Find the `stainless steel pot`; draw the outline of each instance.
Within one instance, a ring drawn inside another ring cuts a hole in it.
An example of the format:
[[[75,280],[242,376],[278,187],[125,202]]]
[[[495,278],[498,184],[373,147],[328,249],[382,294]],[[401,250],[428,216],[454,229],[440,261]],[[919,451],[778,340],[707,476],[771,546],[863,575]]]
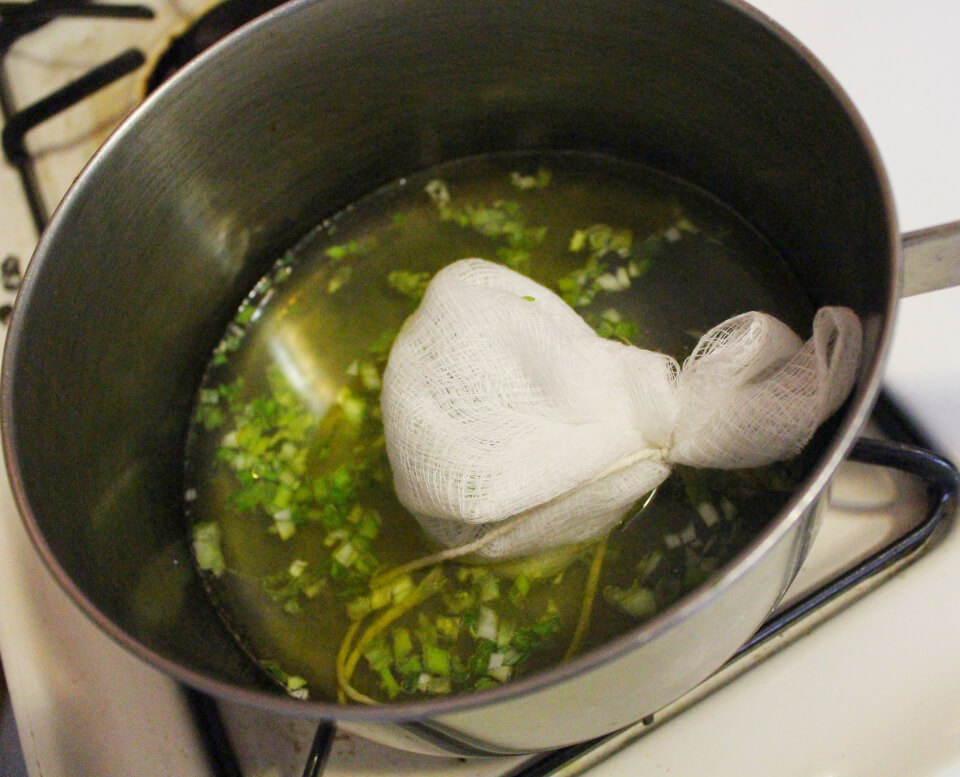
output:
[[[734,0],[457,0],[296,0],[231,36],[155,93],[111,138],[72,188],[42,239],[25,278],[10,327],[2,385],[4,449],[16,497],[39,552],[77,604],[113,638],[150,663],[202,691],[277,711],[337,721],[376,739],[424,751],[488,754],[546,749],[607,733],[655,711],[709,675],[756,629],[790,583],[811,541],[820,495],[863,425],[877,392],[900,287],[900,240],[887,181],[873,142],[846,97],[803,49],[758,13]],[[819,465],[764,534],[708,583],[652,621],[581,658],[491,692],[413,704],[367,708],[292,700],[266,685],[222,627],[196,579],[186,547],[181,478],[183,441],[192,399],[209,353],[245,292],[279,254],[323,218],[385,182],[446,159],[500,149],[589,148],[640,161],[700,185],[736,209],[769,238],[800,275],[816,303],[850,305],[865,323],[866,354],[861,377]]]

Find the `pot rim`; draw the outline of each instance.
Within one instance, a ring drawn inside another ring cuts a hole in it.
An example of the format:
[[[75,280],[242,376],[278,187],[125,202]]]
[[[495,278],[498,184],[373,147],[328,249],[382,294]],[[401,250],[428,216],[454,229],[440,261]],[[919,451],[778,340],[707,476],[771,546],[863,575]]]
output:
[[[127,117],[89,161],[54,212],[26,270],[8,327],[0,381],[0,429],[6,469],[21,519],[44,564],[71,599],[110,639],[167,675],[201,692],[276,713],[314,719],[374,723],[409,722],[475,709],[537,692],[598,668],[658,637],[712,602],[750,570],[783,538],[816,502],[866,424],[879,391],[893,330],[902,280],[901,239],[891,187],[877,146],[855,105],[823,64],[794,36],[767,15],[742,0],[714,0],[745,15],[801,58],[828,90],[850,120],[871,163],[884,206],[892,272],[873,364],[866,365],[844,416],[818,464],[768,526],[714,576],[651,619],[576,658],[491,689],[446,697],[369,707],[318,700],[298,700],[278,691],[244,688],[183,665],[156,652],[124,630],[94,604],[65,571],[39,528],[27,495],[16,453],[18,430],[13,419],[14,367],[18,352],[26,347],[23,334],[30,299],[43,273],[52,271],[57,259],[50,252],[51,235],[75,207],[81,206],[84,193],[104,157],[154,111],[162,110],[165,102],[176,99],[177,84],[186,79],[201,77],[206,62],[235,47],[246,46],[246,38],[272,26],[273,20],[298,13],[301,8],[324,0],[291,0],[245,25],[197,57],[153,93]]]

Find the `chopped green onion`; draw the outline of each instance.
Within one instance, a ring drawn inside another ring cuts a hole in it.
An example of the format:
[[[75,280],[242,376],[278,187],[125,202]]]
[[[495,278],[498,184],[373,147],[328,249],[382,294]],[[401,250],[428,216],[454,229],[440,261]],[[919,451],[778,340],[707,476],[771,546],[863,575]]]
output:
[[[530,580],[524,574],[520,573],[515,578],[508,593],[508,597],[512,603],[517,604],[527,595],[531,586]]]
[[[387,283],[392,289],[416,302],[422,299],[431,278],[431,274],[425,271],[415,272],[400,270],[394,270],[387,275]]]
[[[346,611],[348,618],[352,621],[358,621],[372,611],[371,600],[370,596],[360,596],[349,601],[346,605]]]
[[[308,562],[302,559],[295,559],[290,565],[288,569],[288,574],[293,578],[300,577],[308,567]]]
[[[381,685],[390,699],[395,698],[401,690],[400,687],[388,666],[379,668],[378,673],[381,681]]]
[[[495,643],[497,638],[498,624],[498,617],[496,613],[488,607],[482,606],[479,611],[479,618],[475,630],[475,635],[480,639],[485,639]]]
[[[357,425],[363,422],[366,415],[367,403],[365,399],[361,397],[357,397],[347,386],[343,386],[338,391],[336,397],[336,401],[338,405],[342,410],[345,420],[352,424]]]
[[[287,692],[293,697],[305,700],[309,698],[309,692],[307,686],[307,681],[302,677],[295,675],[288,675],[285,685]]]
[[[730,520],[735,517],[738,511],[737,507],[728,499],[725,497],[720,498],[720,505],[724,518]]]
[[[494,601],[500,597],[499,584],[497,577],[493,573],[488,573],[480,579],[480,588],[479,593],[481,601],[486,602]]]
[[[196,523],[193,528],[192,546],[197,565],[202,570],[207,571],[217,577],[224,573],[226,566],[221,547],[221,533],[219,525],[214,522]]]
[[[610,604],[633,617],[647,617],[654,614],[657,610],[657,603],[654,593],[651,589],[634,584],[629,588],[625,589],[614,586],[605,586],[602,597]]]
[[[333,559],[342,566],[349,568],[355,562],[359,555],[353,545],[348,541],[341,544],[333,554]]]
[[[358,369],[362,386],[369,391],[375,391],[380,389],[382,384],[380,374],[375,364],[371,362],[363,362]]]
[[[398,662],[407,657],[413,651],[413,643],[409,630],[401,627],[393,630],[392,635],[392,644],[394,659]]]
[[[358,242],[354,240],[345,244],[332,246],[326,249],[324,253],[329,258],[334,261],[341,261],[351,255],[359,254],[360,250]]]
[[[292,514],[290,509],[284,509],[277,512],[273,515],[273,525],[277,533],[281,540],[286,540],[293,536],[296,532],[296,525],[292,518]]]
[[[371,609],[376,610],[388,606],[393,600],[392,591],[390,587],[386,586],[382,586],[371,590],[370,597],[370,601]],[[348,566],[346,563],[344,566]]]
[[[440,695],[441,694],[449,694],[452,690],[452,683],[450,677],[431,677],[427,683],[426,690],[429,693]]]
[[[714,505],[708,502],[703,502],[696,507],[697,511],[706,526],[709,528],[715,525],[720,519],[720,513]]]
[[[449,651],[429,643],[422,645],[422,657],[424,669],[433,675],[449,676],[451,669],[451,663]]]
[[[546,187],[551,182],[552,174],[547,168],[540,167],[534,175],[525,175],[515,171],[510,174],[511,184],[516,188],[522,190],[541,189]]]
[[[496,641],[498,648],[502,649],[508,647],[512,641],[516,631],[515,623],[507,618],[501,617],[499,621],[497,637]]]
[[[415,585],[413,579],[410,575],[405,575],[392,582],[391,589],[392,600],[396,603],[400,603],[415,590]]]
[[[488,671],[489,676],[502,683],[509,680],[513,672],[513,668],[509,666],[504,665],[495,668]]]
[[[328,282],[327,289],[328,294],[332,295],[336,293],[351,279],[353,272],[353,267],[349,265],[343,265],[335,272]]]
[[[586,232],[583,230],[575,230],[569,243],[569,250],[572,252],[579,252],[585,247],[587,238]]]
[[[434,179],[429,182],[425,187],[425,191],[433,202],[437,207],[443,207],[447,206],[450,200],[450,194],[447,185],[442,180]]]
[[[659,548],[644,555],[637,563],[635,567],[639,579],[644,579],[651,576],[664,558],[664,553]]]
[[[457,618],[443,615],[438,615],[435,620],[435,624],[438,635],[442,636],[451,641],[455,641],[459,637],[461,624],[461,620]]]

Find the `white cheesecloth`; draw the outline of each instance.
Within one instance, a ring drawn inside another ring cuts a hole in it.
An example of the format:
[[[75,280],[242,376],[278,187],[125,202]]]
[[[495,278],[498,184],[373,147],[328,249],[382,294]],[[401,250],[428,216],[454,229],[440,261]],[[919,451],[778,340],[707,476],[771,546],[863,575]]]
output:
[[[811,338],[805,342],[777,318],[756,311],[735,316],[707,332],[681,367],[674,358],[602,338],[555,293],[506,267],[480,259],[464,259],[443,268],[432,280],[420,305],[396,337],[383,378],[381,401],[387,448],[398,497],[433,540],[446,547],[465,546],[510,519],[510,525],[473,555],[494,561],[600,537],[670,474],[672,464],[728,469],[754,467],[793,457],[805,446],[819,425],[839,408],[854,384],[860,360],[861,328],[858,317],[848,308],[823,307],[816,314]]]

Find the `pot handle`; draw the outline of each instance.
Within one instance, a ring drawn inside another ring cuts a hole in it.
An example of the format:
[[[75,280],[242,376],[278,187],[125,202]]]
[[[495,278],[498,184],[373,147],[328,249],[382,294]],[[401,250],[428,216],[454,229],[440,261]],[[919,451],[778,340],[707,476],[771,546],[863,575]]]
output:
[[[904,265],[904,279],[901,293],[903,297],[960,285],[960,221],[941,225],[906,233],[902,237]]]

